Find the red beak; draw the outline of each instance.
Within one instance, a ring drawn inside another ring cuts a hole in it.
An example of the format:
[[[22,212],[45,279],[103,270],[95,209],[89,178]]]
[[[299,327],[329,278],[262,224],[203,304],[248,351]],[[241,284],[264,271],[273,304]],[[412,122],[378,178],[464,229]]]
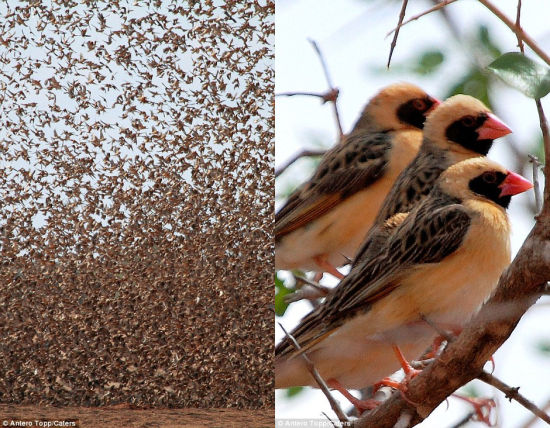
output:
[[[532,188],[534,186],[531,182],[520,175],[512,172],[508,172],[508,174],[504,181],[499,187],[501,190],[499,197],[510,195],[512,196],[526,191]]]
[[[493,140],[499,138],[508,134],[512,132],[511,129],[492,113],[487,113],[487,119],[483,123],[477,130],[479,140],[484,140],[488,139]]]

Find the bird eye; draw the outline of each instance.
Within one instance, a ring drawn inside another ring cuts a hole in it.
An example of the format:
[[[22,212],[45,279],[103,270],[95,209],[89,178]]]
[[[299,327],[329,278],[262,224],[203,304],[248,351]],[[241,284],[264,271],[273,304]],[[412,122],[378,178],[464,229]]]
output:
[[[466,116],[461,119],[462,126],[463,125],[468,128],[475,126],[476,122],[475,118],[472,116]]]
[[[421,99],[414,99],[412,103],[413,107],[417,110],[423,112],[427,109],[427,104],[425,100]]]
[[[489,184],[493,184],[496,183],[497,179],[497,177],[495,173],[493,172],[487,172],[483,174],[483,181]]]

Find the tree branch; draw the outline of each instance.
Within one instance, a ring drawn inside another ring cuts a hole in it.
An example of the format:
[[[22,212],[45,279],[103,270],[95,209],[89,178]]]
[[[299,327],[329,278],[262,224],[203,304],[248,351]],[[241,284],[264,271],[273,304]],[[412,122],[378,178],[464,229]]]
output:
[[[520,427],[523,428],[529,428],[537,422],[538,418],[536,415],[533,415],[525,424]],[[545,411],[550,410],[550,400],[548,400],[541,410]]]

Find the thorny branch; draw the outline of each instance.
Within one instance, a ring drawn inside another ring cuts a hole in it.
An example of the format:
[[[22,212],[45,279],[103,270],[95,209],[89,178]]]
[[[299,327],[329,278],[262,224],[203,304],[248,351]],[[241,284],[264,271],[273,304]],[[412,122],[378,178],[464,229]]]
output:
[[[511,400],[513,399],[544,421],[550,424],[550,416],[521,394],[519,392],[519,387],[511,387],[492,375],[484,371],[483,373],[478,376],[478,379],[496,388],[505,394],[505,397]]]

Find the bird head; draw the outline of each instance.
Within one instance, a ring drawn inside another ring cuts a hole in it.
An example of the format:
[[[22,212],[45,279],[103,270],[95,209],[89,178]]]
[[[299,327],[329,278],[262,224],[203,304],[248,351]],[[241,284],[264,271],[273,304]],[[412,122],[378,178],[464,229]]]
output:
[[[484,157],[472,158],[456,163],[443,172],[440,178],[440,185],[445,192],[460,199],[486,199],[490,200],[504,208],[508,207],[512,196],[526,191],[532,188],[533,184],[522,176],[507,170],[499,164]]]
[[[455,95],[439,105],[428,117],[424,129],[424,139],[439,146],[445,150],[468,154],[473,156],[486,155],[493,144],[493,140],[513,132],[480,101],[470,96],[464,95]]]
[[[414,85],[407,83],[398,83],[386,87],[379,91],[369,102],[365,107],[359,119],[354,126],[352,132],[371,131],[375,132],[390,131],[406,129],[422,129],[427,116],[440,102],[436,99],[430,96],[422,89]]]

